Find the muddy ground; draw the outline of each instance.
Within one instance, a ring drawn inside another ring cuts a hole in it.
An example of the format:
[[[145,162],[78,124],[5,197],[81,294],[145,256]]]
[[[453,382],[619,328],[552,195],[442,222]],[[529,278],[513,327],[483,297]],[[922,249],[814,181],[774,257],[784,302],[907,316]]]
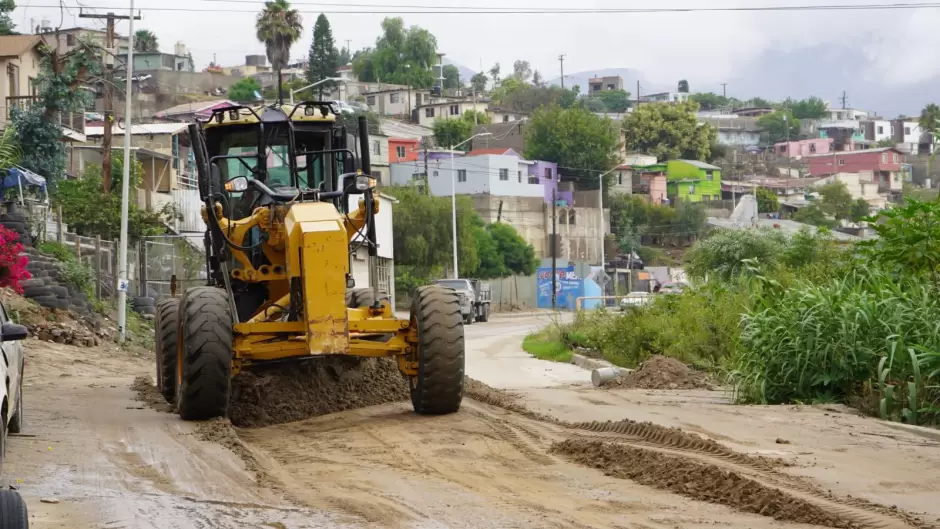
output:
[[[405,387],[391,366],[378,362],[325,367],[312,365],[287,380],[276,373],[257,373],[237,381],[231,421],[185,423],[169,412],[151,386],[152,359],[111,346],[85,348],[28,340],[25,435],[11,437],[2,481],[17,486],[28,500],[33,528],[274,528],[394,527],[406,528],[555,527],[562,528],[785,527],[929,527],[940,517],[940,435],[933,430],[905,428],[862,417],[843,407],[733,407],[722,390],[593,389],[588,371],[529,358],[520,349],[522,335],[545,322],[533,317],[511,317],[469,327],[466,394],[461,412],[440,418],[413,415]],[[306,395],[303,403],[269,404],[286,393]]]

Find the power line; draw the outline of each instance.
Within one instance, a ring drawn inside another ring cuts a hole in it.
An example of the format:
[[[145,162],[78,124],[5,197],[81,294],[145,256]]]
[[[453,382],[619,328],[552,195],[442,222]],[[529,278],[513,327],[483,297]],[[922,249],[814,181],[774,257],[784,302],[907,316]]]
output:
[[[515,14],[538,15],[563,14],[652,14],[752,12],[830,11],[870,11],[932,9],[940,8],[940,2],[921,2],[916,3],[863,4],[857,5],[819,5],[711,7],[667,8],[529,8],[522,7],[502,8],[491,7],[479,8],[467,6],[454,7],[424,6],[419,9],[417,6],[362,4],[357,5],[365,9],[331,9],[297,10],[301,14],[360,14],[383,15],[410,14],[459,14],[464,15],[477,14],[496,15]],[[217,8],[138,7],[137,7],[137,11],[164,12],[218,12]],[[294,5],[352,7],[354,5],[327,4],[320,2],[295,2]],[[230,3],[250,3],[262,7],[260,3],[250,0],[202,0],[207,2]],[[60,4],[42,4],[29,6],[33,8],[60,8]],[[121,6],[83,6],[87,9],[116,9]],[[236,10],[228,9],[226,13],[249,13],[256,14],[257,10]]]

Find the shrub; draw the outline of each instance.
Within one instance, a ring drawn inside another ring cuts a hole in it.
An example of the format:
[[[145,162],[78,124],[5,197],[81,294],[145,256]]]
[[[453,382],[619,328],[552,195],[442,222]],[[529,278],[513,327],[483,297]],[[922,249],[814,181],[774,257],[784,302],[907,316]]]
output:
[[[708,276],[715,276],[720,279],[728,280],[745,270],[744,260],[753,260],[762,265],[770,267],[775,267],[787,244],[787,238],[777,230],[764,229],[762,230],[722,230],[703,240],[696,243],[686,256],[688,274],[697,278],[704,278]]]
[[[42,252],[50,255],[62,262],[75,261],[76,258],[73,250],[63,244],[53,241],[47,241],[39,244],[38,249]]]
[[[19,237],[17,233],[4,227],[0,226],[0,287],[9,287],[19,294],[24,292],[19,282],[33,277],[26,269],[28,262],[28,257],[22,254],[23,246],[19,241]]]
[[[908,417],[917,423],[917,415],[937,417],[938,388],[925,386],[924,381],[939,373],[936,351],[940,350],[940,300],[929,283],[910,277],[900,280],[875,267],[816,284],[805,281],[784,289],[766,280],[767,287],[754,293],[755,305],[745,316],[739,350],[733,363],[733,377],[736,382],[737,399],[742,402],[777,403],[826,401],[833,400],[846,402],[870,392],[876,393],[884,418]],[[895,388],[900,388],[904,399],[894,399]]]
[[[95,274],[90,268],[79,262],[72,260],[59,263],[59,269],[62,281],[91,296],[93,293],[93,289],[95,281]]]

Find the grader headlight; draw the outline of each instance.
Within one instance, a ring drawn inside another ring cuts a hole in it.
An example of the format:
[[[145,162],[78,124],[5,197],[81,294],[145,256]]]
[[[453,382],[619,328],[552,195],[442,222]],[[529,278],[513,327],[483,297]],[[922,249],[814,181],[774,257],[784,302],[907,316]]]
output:
[[[358,191],[365,191],[369,189],[374,188],[376,183],[375,180],[367,175],[360,175],[356,177],[356,187]]]

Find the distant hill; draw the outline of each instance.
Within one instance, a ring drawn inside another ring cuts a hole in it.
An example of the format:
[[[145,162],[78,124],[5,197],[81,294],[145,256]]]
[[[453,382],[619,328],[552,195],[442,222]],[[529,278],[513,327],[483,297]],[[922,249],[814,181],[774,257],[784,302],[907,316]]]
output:
[[[460,79],[466,84],[469,84],[470,79],[478,72],[464,66],[449,59],[445,55],[444,61],[443,61],[445,65],[453,65],[457,67],[460,75]]]

